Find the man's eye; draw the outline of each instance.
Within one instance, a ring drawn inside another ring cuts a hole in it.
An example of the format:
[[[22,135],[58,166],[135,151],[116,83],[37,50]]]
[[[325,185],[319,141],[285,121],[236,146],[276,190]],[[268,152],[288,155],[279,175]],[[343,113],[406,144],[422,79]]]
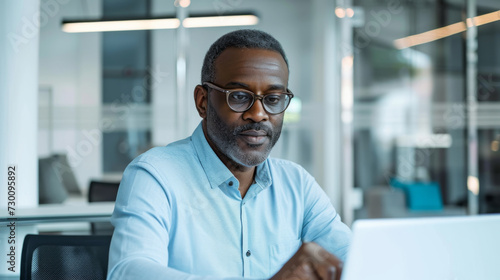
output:
[[[266,99],[266,103],[270,105],[275,105],[279,103],[281,99],[281,96],[279,95],[268,95],[264,98]]]
[[[228,97],[230,97],[230,101],[237,102],[247,102],[250,100],[250,96],[248,93],[242,92],[234,92]]]

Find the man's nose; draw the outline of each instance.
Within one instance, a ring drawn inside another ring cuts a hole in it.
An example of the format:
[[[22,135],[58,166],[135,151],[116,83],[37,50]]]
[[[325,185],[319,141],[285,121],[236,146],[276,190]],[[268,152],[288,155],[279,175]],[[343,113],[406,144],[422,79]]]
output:
[[[263,104],[262,99],[257,99],[254,103],[251,108],[244,112],[242,116],[244,120],[251,120],[254,122],[259,122],[266,121],[270,118],[268,114],[265,110]]]

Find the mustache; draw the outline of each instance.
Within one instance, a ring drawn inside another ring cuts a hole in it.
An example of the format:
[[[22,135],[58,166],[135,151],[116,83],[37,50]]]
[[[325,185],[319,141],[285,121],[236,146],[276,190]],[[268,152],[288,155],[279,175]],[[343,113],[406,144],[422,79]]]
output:
[[[265,131],[268,136],[272,135],[272,128],[269,126],[263,124],[257,123],[248,123],[250,124],[243,125],[235,128],[233,132],[233,135],[237,135],[244,131],[251,130],[260,130]]]

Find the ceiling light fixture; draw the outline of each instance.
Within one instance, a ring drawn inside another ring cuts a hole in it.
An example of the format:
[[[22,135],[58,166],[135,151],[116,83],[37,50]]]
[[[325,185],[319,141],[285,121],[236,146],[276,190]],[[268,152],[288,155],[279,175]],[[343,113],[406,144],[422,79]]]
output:
[[[229,26],[243,26],[254,25],[258,24],[259,20],[258,16],[252,15],[234,15],[230,16],[216,16],[194,17],[189,17],[183,20],[183,26],[187,28],[214,27]]]
[[[399,39],[395,40],[394,42],[395,48],[402,49],[422,44],[430,42],[453,35],[462,32],[466,30],[466,26],[464,22],[459,22],[454,24],[432,30],[418,34]]]
[[[140,30],[171,29],[175,29],[180,27],[181,23],[179,19],[174,16],[163,17],[142,19],[111,19],[89,20],[63,20],[62,25],[62,31],[70,33],[93,32],[125,31]],[[222,16],[206,14],[200,15],[193,15],[183,20],[182,25],[187,28],[211,27],[230,26],[245,26],[258,24],[259,20],[258,16],[252,13],[246,13],[242,14],[227,14]]]
[[[465,22],[460,22],[418,34],[398,39],[394,41],[394,46],[398,49],[403,49],[430,42],[453,35],[465,31],[469,28],[473,26],[479,26],[500,20],[500,10],[498,11],[486,14],[472,18],[467,18]]]
[[[180,20],[176,18],[164,18],[162,19],[147,19],[125,20],[107,20],[85,21],[64,21],[62,25],[62,30],[69,33],[92,32],[124,31],[141,30],[170,29],[174,29],[180,27]]]

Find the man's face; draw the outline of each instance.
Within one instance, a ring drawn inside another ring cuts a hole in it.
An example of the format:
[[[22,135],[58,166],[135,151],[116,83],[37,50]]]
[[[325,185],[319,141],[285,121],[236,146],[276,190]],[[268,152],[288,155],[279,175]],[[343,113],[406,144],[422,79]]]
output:
[[[228,161],[232,166],[247,167],[255,166],[263,162],[268,156],[272,148],[279,138],[283,122],[283,113],[275,115],[270,114],[265,111],[260,100],[256,101],[248,111],[241,113],[234,112],[227,106],[225,93],[211,89],[208,96],[206,122],[206,130],[208,141],[223,162],[227,165]],[[228,48],[215,60],[216,77],[213,83],[225,89],[244,89],[249,90],[259,95],[275,92],[282,92],[286,91],[288,80],[288,69],[284,60],[278,52],[258,49],[246,49]]]

